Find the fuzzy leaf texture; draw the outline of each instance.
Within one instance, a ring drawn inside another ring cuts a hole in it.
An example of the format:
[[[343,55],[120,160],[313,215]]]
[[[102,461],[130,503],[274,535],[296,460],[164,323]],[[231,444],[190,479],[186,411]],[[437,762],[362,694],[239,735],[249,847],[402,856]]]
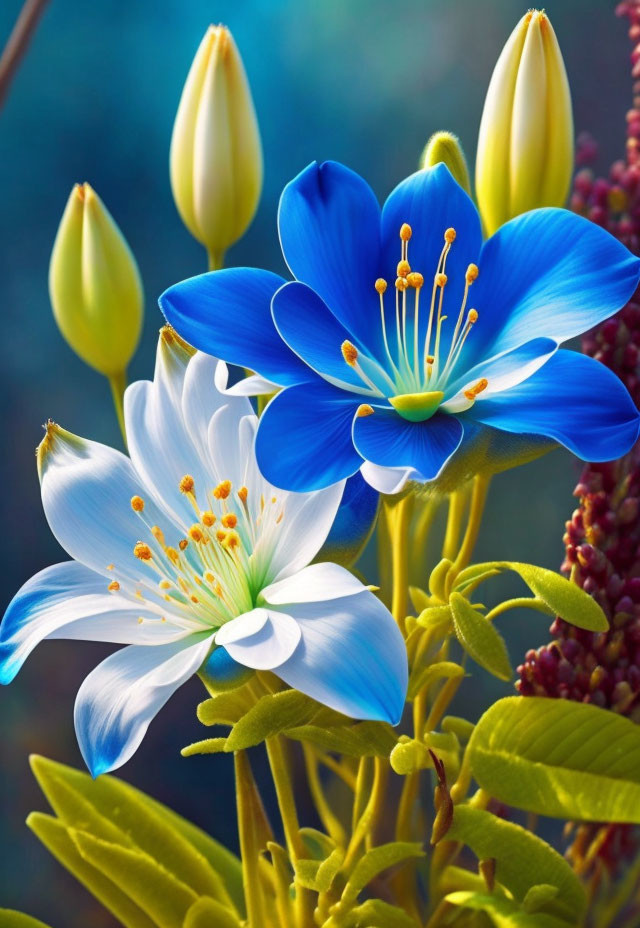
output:
[[[575,820],[640,823],[640,727],[620,715],[591,705],[543,697],[509,697],[496,702],[479,720],[467,749],[472,771],[478,783],[500,801],[524,810],[557,818]]]
[[[477,911],[481,911],[488,915],[495,928],[568,928],[575,925],[575,921],[569,922],[557,918],[553,916],[541,913],[532,914],[524,911],[513,901],[495,894],[477,893],[460,891],[452,893],[445,897],[451,904]]]
[[[512,677],[512,670],[504,640],[495,627],[460,594],[453,592],[450,598],[455,634],[464,649],[474,661],[498,678],[507,681]]]

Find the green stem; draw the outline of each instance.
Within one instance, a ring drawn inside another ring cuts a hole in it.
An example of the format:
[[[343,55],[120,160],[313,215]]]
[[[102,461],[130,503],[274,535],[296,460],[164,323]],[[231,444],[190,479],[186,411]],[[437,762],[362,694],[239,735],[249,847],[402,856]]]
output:
[[[234,761],[239,839],[243,874],[243,882],[247,912],[247,928],[262,928],[264,923],[263,914],[263,903],[259,867],[259,857],[261,849],[258,844],[255,826],[254,789],[253,778],[246,752],[241,751],[234,753]]]
[[[386,502],[387,515],[391,546],[392,588],[392,602],[391,611],[399,626],[403,631],[408,605],[408,568],[409,564],[408,551],[409,530],[413,505],[413,498],[410,494],[396,502]]]
[[[463,541],[447,580],[453,583],[458,573],[469,564],[477,539],[479,532],[490,483],[490,476],[477,475],[474,479],[468,521]]]
[[[219,251],[207,250],[208,260],[208,267],[209,271],[221,270],[224,267],[225,251]]]
[[[303,750],[309,788],[319,817],[327,832],[339,847],[346,846],[346,830],[332,809],[325,795],[318,769],[318,759],[314,746],[303,743]]]
[[[306,855],[299,831],[299,825],[288,762],[285,753],[282,741],[279,735],[266,739],[266,748],[279,806],[288,851],[293,863]]]
[[[514,608],[529,608],[547,615],[552,615],[554,614],[544,602],[534,597],[519,597],[504,601],[495,607],[487,613],[485,618],[490,621],[507,611]]]
[[[123,398],[127,383],[126,370],[108,377],[110,387],[113,401],[118,421],[121,431],[125,447],[127,447],[127,437],[124,417]]]
[[[449,506],[445,537],[442,552],[442,557],[447,559],[453,561],[457,554],[462,521],[466,507],[468,496],[468,490],[464,489],[452,493],[449,498]]]

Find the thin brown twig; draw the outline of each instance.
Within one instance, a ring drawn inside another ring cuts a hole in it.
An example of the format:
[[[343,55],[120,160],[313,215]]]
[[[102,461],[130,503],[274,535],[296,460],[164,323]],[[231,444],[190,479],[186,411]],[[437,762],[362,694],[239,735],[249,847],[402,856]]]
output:
[[[7,96],[12,81],[25,54],[48,0],[25,0],[17,20],[0,57],[0,107],[2,106]]]

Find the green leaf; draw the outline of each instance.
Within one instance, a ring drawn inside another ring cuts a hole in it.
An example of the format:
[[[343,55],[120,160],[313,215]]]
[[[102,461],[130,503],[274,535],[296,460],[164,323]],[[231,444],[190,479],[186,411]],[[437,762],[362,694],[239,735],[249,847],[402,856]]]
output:
[[[216,900],[206,897],[202,897],[189,908],[183,923],[183,928],[230,928],[241,928],[241,924],[235,915]]]
[[[418,928],[417,922],[398,907],[377,899],[370,899],[353,909],[349,915],[348,924],[356,928],[372,928],[372,926],[384,926],[384,928]]]
[[[6,909],[0,909],[0,928],[50,928],[46,924],[39,920],[18,911]]]
[[[455,734],[462,743],[466,743],[470,738],[475,726],[473,723],[463,718],[455,716],[445,716],[442,721],[441,727],[444,732],[450,732]]]
[[[508,697],[497,702],[481,717],[470,740],[467,750],[473,774],[481,787],[503,802],[521,809],[557,818],[595,821],[640,823],[640,726],[617,714],[588,704],[545,697]]]
[[[193,888],[197,894],[211,896],[226,904],[231,898],[240,913],[244,913],[244,896],[242,888],[242,868],[238,858],[204,832],[169,809],[128,784],[112,776],[104,775],[94,781],[88,774],[39,756],[31,756],[31,766],[40,786],[52,807],[64,824],[90,832],[96,836],[127,846],[135,845],[157,859],[160,864]]]
[[[575,926],[575,921],[568,923],[552,916],[541,913],[531,914],[526,913],[519,908],[517,904],[510,900],[494,894],[485,894],[460,891],[451,893],[445,897],[446,901],[458,906],[484,912],[490,917],[496,928],[567,928],[571,925]]]
[[[509,570],[518,573],[538,599],[542,600],[552,612],[576,627],[595,632],[606,631],[609,626],[603,611],[595,600],[576,584],[553,571],[532,565],[516,562],[501,561],[503,562],[491,562],[475,567],[483,567],[489,570]],[[464,575],[464,570],[460,577]]]
[[[554,913],[564,917],[581,916],[586,908],[586,897],[581,884],[568,862],[542,839],[516,824],[503,820],[488,812],[461,804],[454,807],[453,821],[447,834],[447,839],[461,842],[469,846],[479,860],[491,857],[496,860],[496,879],[511,892],[518,901],[523,901],[534,886],[547,883],[558,895],[552,907]]]
[[[266,739],[282,732],[289,728],[297,727],[311,720],[318,710],[318,703],[296,690],[291,689],[261,697],[243,717],[237,721],[228,737],[225,750],[230,752],[244,749],[258,744]]]
[[[323,832],[311,827],[304,827],[300,829],[300,835],[306,848],[314,860],[322,861],[328,857],[336,847],[335,841]]]
[[[226,751],[227,738],[223,737],[217,737],[198,741],[184,747],[181,751],[181,756],[188,757],[203,754],[207,754],[220,753]]]
[[[335,848],[325,860],[321,861],[313,859],[299,859],[295,865],[295,872],[299,883],[304,887],[317,892],[328,892],[344,860],[345,853],[342,848]]]
[[[196,893],[185,883],[163,868],[150,856],[140,851],[127,848],[96,838],[85,832],[70,828],[69,833],[83,859],[121,888],[160,928],[174,928],[182,923],[189,909],[197,899]]]
[[[366,852],[355,866],[348,880],[343,892],[341,902],[345,903],[354,902],[361,891],[381,872],[406,860],[424,856],[424,852],[421,844],[409,842],[392,842],[374,848]]]
[[[465,673],[464,669],[458,664],[448,661],[440,661],[421,668],[419,672],[411,674],[408,691],[408,698],[412,699],[420,692],[425,689],[433,683],[441,679],[450,679],[454,677],[462,677]]]
[[[314,725],[305,725],[287,730],[286,734],[289,738],[300,741],[306,741],[317,745],[326,751],[332,751],[354,757],[373,756],[389,756],[398,739],[391,726],[382,722],[362,722],[351,726],[329,729]]]
[[[492,623],[488,622],[461,594],[453,592],[450,598],[455,633],[460,643],[468,654],[481,666],[500,679],[507,681],[512,677],[512,671],[508,654],[504,640]]]
[[[234,725],[255,703],[255,698],[245,687],[221,693],[200,703],[197,708],[197,717],[202,724],[207,726],[218,725]]]
[[[524,910],[529,913],[534,913],[547,906],[558,896],[558,889],[555,885],[545,884],[538,884],[530,887],[523,901],[522,906]]]
[[[429,607],[431,598],[423,589],[415,586],[409,586],[409,595],[414,608],[418,614]]]
[[[82,858],[65,825],[52,816],[33,812],[28,817],[26,823],[53,856],[80,882],[89,890],[104,907],[110,911],[119,922],[127,928],[156,928],[155,923],[116,885]]]

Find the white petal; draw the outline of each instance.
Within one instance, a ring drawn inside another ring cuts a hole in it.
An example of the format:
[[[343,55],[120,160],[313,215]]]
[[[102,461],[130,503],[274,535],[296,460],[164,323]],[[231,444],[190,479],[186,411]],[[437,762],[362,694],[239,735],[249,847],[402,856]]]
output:
[[[0,682],[7,683],[11,681],[35,646],[45,639],[75,639],[116,643],[158,645],[183,638],[190,633],[162,619],[160,609],[107,590],[108,579],[75,561],[50,566],[41,571],[24,584],[9,604],[0,628]]]
[[[263,589],[260,595],[261,599],[270,604],[277,605],[321,601],[326,601],[363,592],[365,588],[361,582],[345,568],[333,563],[318,563],[305,567],[292,576],[276,582]]]
[[[215,371],[215,380],[216,388],[222,393],[228,396],[247,397],[266,394],[267,395],[272,394],[280,390],[280,386],[271,381],[256,374],[249,375],[230,387],[227,386],[229,378],[229,372],[227,364],[223,361],[219,361]]]
[[[369,461],[365,461],[360,470],[364,479],[376,490],[380,493],[386,495],[393,495],[401,491],[409,480],[418,474],[415,469],[399,467],[384,467],[373,463]]]
[[[43,507],[53,534],[70,556],[103,575],[122,582],[123,577],[134,584],[141,578],[151,579],[154,587],[158,580],[152,570],[134,557],[133,548],[146,529],[131,507],[131,496],[139,495],[148,500],[144,510],[150,521],[163,527],[166,517],[151,501],[129,458],[108,446],[82,439],[52,425],[49,429],[46,449],[40,453],[40,473]]]
[[[276,668],[290,657],[295,650],[300,640],[301,632],[295,620],[286,614],[269,609],[257,608],[234,619],[222,626],[216,635],[216,644],[224,646],[231,657],[245,666],[260,670],[270,670]]]
[[[256,414],[239,415],[239,408],[234,404],[229,404],[217,411],[211,419],[208,428],[207,438],[212,471],[215,476],[215,484],[228,479],[236,490],[243,486],[247,486],[253,499],[260,496],[263,480],[257,473],[253,449],[257,420]],[[256,474],[255,480],[252,474],[254,470]]]
[[[83,683],[77,695],[74,713],[76,732],[82,754],[93,776],[115,769],[125,763],[135,752],[142,740],[150,722],[179,686],[197,671],[207,654],[211,644],[211,637],[194,636],[185,640],[157,647],[131,646],[117,651],[96,667]]]
[[[440,407],[444,412],[455,413],[464,411],[473,405],[473,401],[468,400],[464,393],[485,377],[488,381],[488,385],[478,396],[476,401],[480,401],[522,383],[540,369],[557,350],[557,345],[549,339],[537,339],[516,348],[487,359],[466,372],[447,388],[447,400]]]
[[[210,421],[215,412],[224,405],[232,404],[238,417],[254,414],[249,399],[239,397],[235,399],[225,395],[218,385],[217,371],[221,362],[214,358],[199,351],[190,360],[185,374],[182,401],[182,410],[187,429],[194,444],[200,452],[203,462],[207,462],[209,458],[209,450],[207,442],[207,434]]]
[[[408,672],[406,649],[402,635],[388,610],[371,592],[365,590],[358,595],[323,602],[289,605],[286,610],[298,623],[302,632],[302,640],[290,658],[276,670],[277,675],[286,683],[333,709],[355,718],[381,720],[396,724],[402,715],[406,693]]]

